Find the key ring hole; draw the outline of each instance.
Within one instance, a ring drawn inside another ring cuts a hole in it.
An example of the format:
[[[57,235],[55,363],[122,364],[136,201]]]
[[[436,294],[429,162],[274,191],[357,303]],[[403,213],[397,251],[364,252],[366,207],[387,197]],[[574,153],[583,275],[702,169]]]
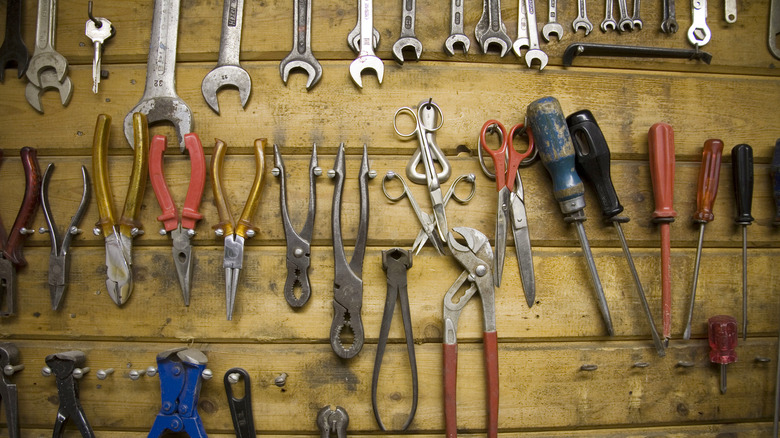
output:
[[[393,171],[388,171],[382,180],[382,189],[384,194],[388,200],[394,203],[399,201],[403,199],[408,196],[408,191],[409,189],[406,183],[401,176]],[[387,182],[396,178],[401,184],[403,189],[399,195],[395,196],[389,193],[386,187]]]

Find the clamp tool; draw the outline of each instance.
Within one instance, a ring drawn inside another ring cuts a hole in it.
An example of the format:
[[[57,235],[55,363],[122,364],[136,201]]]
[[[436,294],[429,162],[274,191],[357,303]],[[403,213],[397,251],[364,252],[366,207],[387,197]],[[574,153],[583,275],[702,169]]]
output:
[[[256,434],[252,410],[251,393],[251,380],[248,372],[242,368],[231,368],[226,373],[224,377],[224,384],[236,436],[236,438],[256,438]],[[231,383],[237,383],[239,378],[244,380],[243,398],[235,398]]]
[[[232,320],[234,306],[239,275],[243,265],[244,244],[246,239],[253,237],[258,229],[250,223],[260,202],[264,173],[264,160],[263,149],[266,143],[266,139],[258,139],[254,141],[256,173],[253,184],[241,215],[236,223],[228,206],[222,179],[224,158],[227,147],[225,143],[217,139],[211,161],[210,167],[214,201],[217,207],[220,222],[213,227],[217,236],[224,238],[224,250],[223,265],[226,277],[226,302],[227,320]]]
[[[88,207],[91,194],[89,178],[85,165],[81,167],[83,184],[83,191],[80,203],[76,211],[64,233],[60,232],[56,225],[49,201],[49,184],[54,168],[54,164],[50,162],[43,176],[40,194],[42,208],[48,229],[41,228],[40,232],[48,232],[50,236],[51,250],[49,261],[48,278],[52,310],[57,310],[61,302],[68,283],[68,277],[70,262],[70,246],[73,236],[81,232],[78,227]]]
[[[157,356],[158,369],[161,391],[161,407],[147,438],[158,438],[167,430],[174,432],[185,432],[192,438],[206,438],[207,434],[197,410],[197,406],[202,382],[201,378],[209,359],[200,350],[178,347],[161,352]]]
[[[489,412],[488,437],[497,438],[498,419],[499,383],[494,283],[492,274],[493,254],[487,237],[477,230],[464,227],[453,228],[466,240],[467,246],[463,246],[454,239],[452,233],[448,234],[449,246],[455,259],[463,266],[464,270],[445,295],[443,312],[444,328],[443,350],[444,356],[444,394],[446,437],[451,438],[457,437],[457,406],[456,402],[457,374],[457,326],[461,311],[474,295],[478,292],[482,302],[484,326],[484,350],[487,372]],[[467,280],[471,283],[469,287],[456,303],[453,299]]]
[[[15,280],[16,272],[27,264],[22,251],[24,241],[28,235],[33,233],[32,227],[35,214],[40,198],[41,175],[37,157],[37,150],[29,147],[23,147],[20,152],[26,182],[25,191],[22,204],[9,234],[8,235],[0,219],[0,316],[12,316],[15,312],[16,281]],[[2,151],[0,151],[0,160],[2,160]]]
[[[18,398],[17,385],[9,381],[6,376],[12,375],[18,366],[23,368],[23,365],[19,365],[20,359],[20,354],[18,349],[13,343],[0,343],[0,374],[0,401],[5,402],[5,415],[9,438],[20,438],[20,431],[18,415]]]
[[[189,306],[193,269],[191,238],[195,235],[195,229],[197,222],[203,217],[198,211],[205,184],[206,173],[205,158],[200,140],[195,132],[184,135],[184,140],[191,163],[190,182],[181,215],[179,215],[166,182],[163,170],[163,155],[167,147],[167,140],[165,136],[157,135],[153,137],[150,147],[149,173],[153,190],[162,211],[157,220],[162,222],[164,228],[160,230],[161,236],[170,233],[172,244],[172,254],[184,300],[185,306]]]
[[[369,217],[368,179],[376,173],[369,170],[367,146],[364,145],[361,165],[358,177],[360,197],[360,216],[354,251],[350,262],[348,263],[345,255],[341,229],[341,205],[345,175],[344,143],[339,146],[334,169],[328,172],[328,176],[335,180],[335,184],[332,211],[332,234],[334,254],[334,314],[330,334],[330,342],[333,350],[341,358],[348,359],[357,355],[362,348],[364,341],[364,331],[360,313],[362,306],[363,290],[362,269],[366,246]],[[354,335],[352,344],[347,348],[341,341],[341,332],[347,326]]]
[[[277,145],[274,145],[275,166],[271,173],[280,179],[280,206],[287,247],[287,276],[284,291],[285,298],[290,306],[294,308],[302,308],[310,298],[311,290],[308,273],[310,262],[311,243],[316,210],[316,177],[321,175],[322,171],[318,166],[316,145],[314,143],[309,168],[310,188],[308,214],[302,230],[300,234],[296,232],[291,223],[287,206],[286,179],[284,163]],[[300,294],[296,298],[295,289],[299,288]]]
[[[133,290],[132,261],[132,242],[134,237],[143,233],[140,223],[136,220],[141,206],[146,185],[148,170],[149,136],[146,116],[136,112],[133,116],[134,138],[135,143],[133,165],[123,211],[119,221],[115,220],[113,205],[113,196],[109,182],[108,171],[108,151],[111,117],[104,114],[98,115],[93,142],[93,173],[95,177],[95,189],[100,217],[94,230],[95,235],[103,234],[105,240],[107,275],[106,286],[113,301],[120,306],[128,300]]]
[[[349,422],[349,417],[345,409],[339,406],[337,406],[335,410],[331,410],[329,406],[325,406],[318,411],[317,420],[318,429],[320,429],[322,438],[327,438],[331,436],[331,432],[335,433],[337,438],[347,438],[346,432]]]
[[[83,438],[95,438],[95,434],[89,424],[79,399],[79,390],[76,377],[81,374],[86,362],[86,354],[81,351],[68,351],[47,356],[45,360],[49,371],[55,375],[58,390],[59,406],[53,432],[53,438],[63,437],[66,424],[69,419],[73,418]]]

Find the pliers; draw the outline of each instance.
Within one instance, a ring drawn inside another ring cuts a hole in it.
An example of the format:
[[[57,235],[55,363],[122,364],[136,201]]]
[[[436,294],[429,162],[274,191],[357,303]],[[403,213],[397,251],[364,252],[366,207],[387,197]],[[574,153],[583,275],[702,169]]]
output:
[[[50,355],[45,358],[47,366],[56,379],[59,402],[56,421],[53,430],[53,438],[60,438],[64,436],[66,424],[72,417],[83,438],[95,438],[95,435],[87,419],[79,398],[79,386],[74,372],[77,368],[83,369],[86,362],[86,354],[81,351],[69,351]]]
[[[227,320],[232,320],[233,310],[240,271],[242,269],[245,240],[254,236],[258,229],[252,225],[251,221],[259,204],[264,176],[264,160],[263,149],[266,144],[266,139],[257,139],[254,144],[256,164],[256,171],[254,181],[240,218],[236,223],[227,203],[222,178],[224,157],[227,147],[225,143],[217,138],[210,166],[214,201],[217,207],[220,222],[213,227],[217,236],[224,238],[224,250],[223,265],[226,277],[226,302]]]
[[[12,316],[15,312],[16,283],[15,279],[17,270],[27,265],[26,261],[23,256],[22,249],[24,241],[28,235],[35,232],[32,228],[34,217],[40,201],[41,174],[37,158],[37,150],[29,147],[23,147],[20,152],[22,164],[24,169],[26,184],[22,204],[14,222],[11,231],[8,235],[0,219],[0,301],[0,316]],[[0,161],[2,158],[2,151],[0,151]]]
[[[150,151],[149,171],[152,187],[162,212],[156,219],[162,222],[164,228],[160,230],[161,236],[170,233],[172,244],[172,251],[174,263],[185,304],[189,307],[193,264],[191,239],[195,234],[195,226],[202,216],[198,211],[200,205],[205,184],[206,173],[205,158],[201,142],[196,133],[189,133],[184,136],[184,142],[191,161],[190,182],[180,218],[165,179],[163,168],[163,156],[167,146],[167,137],[160,135],[154,136],[151,142]]]
[[[272,173],[280,179],[280,206],[287,246],[287,277],[284,289],[285,298],[291,307],[300,308],[309,300],[311,293],[308,271],[310,266],[310,251],[316,208],[316,189],[315,178],[321,175],[322,171],[318,166],[316,145],[314,143],[309,168],[310,188],[308,214],[302,230],[300,234],[296,232],[291,223],[287,206],[286,179],[284,164],[277,145],[274,145],[275,166]],[[296,298],[295,291],[297,286],[300,290],[300,295]]]
[[[202,375],[209,359],[199,350],[180,347],[161,352],[157,356],[158,369],[161,391],[161,407],[147,438],[158,438],[167,430],[174,432],[184,432],[192,438],[206,438],[207,435],[197,409],[202,380]]]
[[[0,401],[5,404],[5,415],[9,438],[20,438],[20,431],[18,413],[18,396],[17,385],[7,379],[7,375],[11,375],[14,371],[14,367],[19,366],[20,360],[20,354],[18,349],[13,343],[0,343]],[[10,367],[11,373],[4,372]]]
[[[148,170],[149,138],[146,116],[137,112],[133,116],[134,140],[135,144],[133,165],[123,211],[119,221],[114,220],[113,197],[108,178],[108,151],[111,117],[104,114],[98,115],[93,142],[93,173],[95,177],[95,189],[100,217],[94,230],[96,235],[103,234],[105,240],[107,275],[106,285],[109,295],[116,304],[120,306],[126,302],[133,290],[132,261],[132,241],[135,236],[142,234],[141,225],[136,219],[140,209],[146,185]]]
[[[68,277],[70,262],[70,246],[73,236],[81,232],[78,227],[89,205],[91,194],[89,176],[85,166],[81,166],[83,185],[83,193],[78,207],[67,228],[62,234],[56,224],[49,201],[49,183],[55,166],[51,162],[44,173],[40,193],[41,202],[45,220],[48,228],[40,231],[49,233],[50,237],[51,251],[49,260],[48,281],[52,306],[52,310],[57,310],[61,302],[68,283]]]
[[[484,351],[486,367],[489,412],[488,437],[493,438],[497,437],[498,421],[499,379],[494,286],[492,271],[494,257],[487,237],[475,229],[462,227],[452,229],[466,240],[467,246],[463,246],[455,240],[451,232],[448,236],[449,246],[455,258],[465,270],[445,294],[443,311],[444,327],[443,352],[444,356],[444,394],[446,437],[451,438],[457,436],[457,406],[456,399],[457,377],[457,331],[458,319],[462,310],[472,297],[478,292],[481,298],[484,324]],[[471,283],[469,287],[456,303],[453,299],[467,280]]]

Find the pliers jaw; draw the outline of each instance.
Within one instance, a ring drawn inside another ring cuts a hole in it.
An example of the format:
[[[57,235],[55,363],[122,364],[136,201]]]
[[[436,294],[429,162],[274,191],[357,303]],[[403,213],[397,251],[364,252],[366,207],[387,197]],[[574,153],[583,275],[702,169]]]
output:
[[[244,238],[239,235],[232,234],[224,237],[224,249],[223,266],[226,276],[226,311],[227,320],[232,320],[232,318],[240,272],[242,268],[244,252]]]
[[[192,280],[193,266],[193,262],[191,240],[191,235],[195,235],[193,230],[183,229],[180,224],[178,228],[170,232],[172,243],[172,254],[185,305],[189,307]]]
[[[56,311],[61,303],[67,283],[67,274],[69,270],[70,260],[66,255],[59,255],[51,254],[49,259],[48,280],[52,310]]]
[[[106,286],[111,299],[119,306],[126,303],[133,289],[133,279],[131,267],[132,260],[131,255],[132,239],[126,236],[115,232],[105,238],[107,275]]]

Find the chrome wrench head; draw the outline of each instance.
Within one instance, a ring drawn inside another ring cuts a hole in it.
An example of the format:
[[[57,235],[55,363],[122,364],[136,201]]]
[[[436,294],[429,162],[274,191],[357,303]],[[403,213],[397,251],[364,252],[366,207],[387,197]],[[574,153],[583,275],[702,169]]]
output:
[[[604,20],[600,23],[600,28],[603,32],[607,32],[611,30],[615,30],[617,27],[617,23],[613,15],[613,0],[606,0],[605,12],[605,16]]]
[[[475,28],[475,37],[483,52],[483,54],[487,54],[489,47],[493,44],[497,44],[500,48],[500,56],[504,57],[514,43],[506,33],[506,27],[501,18],[501,9],[500,0],[483,0],[483,12],[481,17]]]
[[[529,49],[525,56],[525,58],[528,68],[531,68],[533,61],[535,60],[539,61],[540,66],[539,71],[543,70],[548,61],[548,56],[540,48],[537,30],[538,29],[536,19],[535,0],[524,0],[520,3],[525,3],[525,14],[528,24]]]
[[[43,74],[47,71],[53,71],[56,75],[57,82],[63,82],[68,70],[68,64],[66,58],[57,52],[53,51],[49,52],[43,52],[37,51],[30,60],[26,73],[28,80],[34,85],[38,87],[43,87]]]
[[[578,0],[578,16],[573,20],[572,25],[575,34],[581,27],[585,32],[586,37],[593,29],[593,26],[587,17],[586,0]]]
[[[420,60],[423,50],[422,43],[416,37],[415,33],[416,13],[416,0],[402,0],[402,11],[401,30],[399,38],[394,44],[392,48],[393,55],[397,62],[403,64],[404,60],[403,51],[411,49],[415,53],[415,60]]]
[[[393,55],[397,62],[404,64],[403,50],[412,49],[415,54],[415,60],[419,60],[421,56],[423,48],[421,42],[415,37],[402,37],[397,40],[394,44],[392,48]]]
[[[361,75],[364,70],[371,69],[375,71],[377,75],[379,83],[381,84],[383,77],[384,68],[383,63],[375,54],[371,43],[374,41],[373,26],[373,7],[372,0],[359,0],[360,49],[358,57],[350,64],[350,74],[354,82],[362,89],[362,80]]]
[[[186,149],[184,142],[183,136],[188,133],[192,132],[192,112],[188,105],[180,98],[174,95],[173,97],[166,97],[162,96],[145,98],[140,101],[127,115],[124,120],[124,130],[127,141],[134,149],[133,113],[138,112],[146,115],[148,125],[162,121],[168,121],[173,124],[177,134],[181,152]]]
[[[62,105],[66,107],[69,103],[73,93],[73,85],[70,78],[67,75],[62,83],[57,78],[57,73],[53,70],[49,69],[41,72],[41,87],[36,86],[32,82],[28,82],[25,92],[26,99],[31,106],[38,112],[43,113],[41,98],[42,94],[47,90],[51,89],[55,89],[59,91]]]
[[[464,34],[451,34],[445,41],[444,47],[446,52],[451,56],[455,56],[455,46],[460,45],[462,49],[463,54],[467,54],[469,50],[470,46],[470,39]]]
[[[641,0],[634,0],[634,8],[632,20],[632,25],[634,28],[638,28],[638,30],[642,30],[643,23],[640,17],[640,10]]]
[[[529,30],[526,8],[526,0],[519,0],[518,5],[518,25],[517,38],[512,45],[512,48],[517,57],[522,57],[522,49],[526,49],[530,47]]]
[[[464,54],[467,54],[470,47],[470,39],[464,34],[464,25],[463,21],[464,9],[463,0],[451,0],[451,9],[450,34],[445,41],[444,46],[446,52],[451,56],[455,56],[455,46],[459,44],[462,48]]]
[[[68,64],[66,58],[54,50],[54,44],[56,33],[56,24],[57,0],[39,0],[36,29],[36,43],[34,53],[28,65],[26,73],[29,81],[39,88],[43,88],[42,83],[41,75],[45,70],[52,69],[56,71],[56,81],[62,83],[67,73]]]
[[[621,32],[625,32],[633,30],[634,25],[632,16],[629,15],[628,10],[627,4],[627,0],[618,0],[621,17],[618,23],[618,28]]]
[[[692,23],[688,31],[687,36],[690,43],[696,47],[700,47],[705,45],[711,40],[711,32],[706,22],[707,14],[707,0],[692,0],[692,14],[693,18]]]
[[[318,83],[322,76],[322,68],[319,62],[311,54],[305,55],[298,54],[294,49],[280,64],[280,72],[283,82],[286,84],[291,71],[295,69],[302,69],[308,74],[308,78],[306,86],[307,90],[311,88]]]
[[[222,88],[227,86],[231,86],[238,89],[242,107],[246,107],[251,91],[251,78],[247,71],[238,65],[224,65],[216,67],[205,76],[202,83],[202,94],[207,103],[212,110],[219,114],[219,103],[217,97],[217,91]],[[183,131],[187,133],[191,131]]]
[[[217,66],[205,76],[202,82],[202,93],[207,104],[219,115],[219,104],[217,98],[217,91],[226,86],[232,86],[238,89],[242,106],[245,107],[251,92],[251,77],[241,66],[239,61],[243,18],[244,0],[224,0],[219,56]]]
[[[280,74],[284,83],[287,84],[288,77],[290,72],[295,69],[302,69],[308,74],[308,78],[306,88],[309,89],[318,83],[322,75],[322,68],[319,62],[315,58],[311,49],[311,0],[294,0],[294,18],[293,47],[290,53],[280,62]]]
[[[552,23],[548,22],[543,26],[542,31],[542,36],[544,37],[545,41],[550,42],[552,34],[560,41],[564,34],[564,29],[561,24],[556,22]]]

